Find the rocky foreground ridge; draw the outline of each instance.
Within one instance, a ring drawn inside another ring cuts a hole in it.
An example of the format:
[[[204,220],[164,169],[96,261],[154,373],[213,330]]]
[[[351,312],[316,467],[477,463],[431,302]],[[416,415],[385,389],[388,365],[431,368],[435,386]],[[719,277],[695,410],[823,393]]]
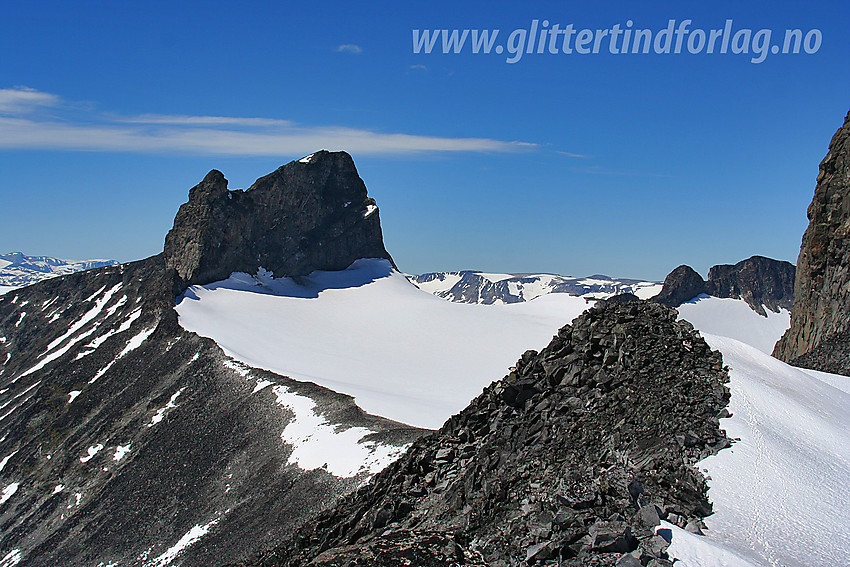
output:
[[[371,482],[302,529],[299,535],[248,564],[263,567],[341,566],[558,565],[672,565],[665,551],[668,542],[653,532],[661,518],[696,532],[711,510],[704,478],[693,466],[697,461],[730,445],[719,424],[730,396],[720,354],[711,350],[689,323],[677,320],[676,311],[652,302],[624,302],[601,302],[564,327],[541,352],[527,351],[507,376],[486,388],[464,411],[448,420],[440,430],[416,441],[406,454],[375,477]]]
[[[813,199],[808,209],[809,224],[803,236],[794,290],[794,304],[790,328],[775,347],[774,356],[789,363],[835,373],[850,375],[850,112],[833,137],[827,154],[821,163]]]

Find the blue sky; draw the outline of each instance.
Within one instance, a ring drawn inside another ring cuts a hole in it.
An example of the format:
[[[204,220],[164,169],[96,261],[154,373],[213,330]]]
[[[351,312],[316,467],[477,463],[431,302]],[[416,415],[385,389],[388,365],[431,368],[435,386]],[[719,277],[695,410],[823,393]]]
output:
[[[686,262],[704,274],[712,264],[734,262],[756,253],[795,262],[819,163],[850,106],[850,6],[845,2],[821,2],[815,6],[784,2],[356,2],[345,3],[243,2],[104,2],[7,2],[0,22],[0,250],[73,258],[106,257],[127,261],[158,253],[176,211],[191,189],[212,167],[223,171],[232,188],[242,188],[281,165],[321,148],[349,150],[380,209],[386,244],[401,269],[412,272],[455,269],[623,276],[661,280],[675,266]],[[734,29],[772,29],[775,44],[786,29],[818,30],[823,41],[815,53],[768,55],[762,63],[751,63],[752,54],[607,54],[526,54],[516,64],[505,63],[506,54],[413,53],[412,29],[499,29],[503,43],[512,30],[529,28],[533,19],[594,30],[622,26],[661,31],[672,20],[692,19],[689,29],[716,30],[731,18]]]

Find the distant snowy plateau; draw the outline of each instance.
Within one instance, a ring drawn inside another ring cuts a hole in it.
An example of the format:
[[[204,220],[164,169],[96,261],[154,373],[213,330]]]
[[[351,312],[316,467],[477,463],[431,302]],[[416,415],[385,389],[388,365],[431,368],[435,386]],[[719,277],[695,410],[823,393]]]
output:
[[[67,260],[43,256],[28,256],[20,252],[13,252],[6,254],[0,254],[0,295],[17,288],[23,287],[47,279],[89,269],[119,264],[114,260],[85,260],[81,261]]]
[[[599,299],[628,291],[645,299],[658,293],[661,284],[603,277],[567,278],[560,276],[451,272],[405,277],[384,260],[360,260],[342,272],[315,272],[296,281],[261,271],[255,275],[236,273],[222,282],[188,288],[176,305],[181,326],[216,341],[227,354],[244,364],[315,383],[352,396],[365,411],[419,427],[437,428],[491,382],[503,376],[525,350],[543,348],[557,330]],[[755,312],[742,300],[700,296],[678,308],[681,317],[691,322],[714,348],[720,350],[730,370],[731,417],[720,421],[730,437],[738,439],[732,447],[699,463],[708,478],[715,513],[704,520],[709,529],[703,538],[671,526],[674,542],[669,551],[684,566],[831,566],[848,564],[850,532],[850,380],[846,377],[799,369],[772,358],[769,353],[789,324],[789,312],[766,310],[766,317]]]

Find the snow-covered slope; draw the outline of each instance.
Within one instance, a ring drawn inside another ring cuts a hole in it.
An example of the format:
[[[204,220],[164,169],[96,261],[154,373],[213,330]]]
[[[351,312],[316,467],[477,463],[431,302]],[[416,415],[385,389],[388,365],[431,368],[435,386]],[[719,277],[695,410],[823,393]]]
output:
[[[705,520],[709,529],[704,539],[675,529],[670,554],[681,559],[684,567],[746,566],[797,567],[826,567],[846,563],[850,544],[850,378],[792,367],[768,355],[790,322],[786,310],[763,317],[751,310],[744,301],[702,296],[679,307],[680,317],[692,322],[712,347],[720,351],[730,369],[731,417],[720,421],[730,438],[740,439],[729,448],[699,464],[710,478],[709,496],[716,512]]]
[[[550,293],[562,293],[603,298],[622,293],[633,293],[644,300],[660,292],[662,286],[658,283],[627,279],[616,279],[601,275],[596,275],[585,278],[569,277],[551,274],[506,274],[469,271],[437,272],[407,277],[419,288],[435,295],[455,302],[493,304],[517,303],[531,300]]]
[[[850,414],[850,394],[807,372],[790,366],[742,342],[705,333],[705,338],[712,347],[721,351],[730,370],[731,400],[729,406],[732,417],[720,421],[729,436],[741,439],[728,449],[700,463],[710,477],[709,498],[713,501],[715,513],[706,519],[709,540],[722,544],[755,564],[776,567],[829,567],[846,563],[850,549]],[[686,562],[689,567],[715,565],[709,562]],[[831,375],[830,380],[843,380],[846,388],[847,378]]]
[[[273,280],[267,273],[254,277],[239,273],[220,283],[190,288],[176,306],[182,327],[214,339],[229,355],[250,365],[311,382],[354,396],[358,405],[368,412],[416,426],[435,428],[464,407],[492,381],[502,376],[525,350],[547,344],[554,333],[588,307],[585,299],[564,294],[551,294],[532,301],[508,305],[482,305],[447,302],[414,287],[385,260],[360,260],[342,272],[315,272],[298,284],[287,278]]]
[[[88,269],[119,264],[114,260],[86,260],[82,261],[66,260],[43,256],[27,256],[20,252],[14,252],[7,254],[0,255],[0,295],[14,289],[30,285],[39,281]]]
[[[344,272],[317,272],[302,281],[236,274],[224,282],[190,289],[177,306],[182,326],[216,340],[230,355],[247,363],[348,393],[367,411],[417,425],[436,427],[507,369],[526,348],[540,348],[557,329],[588,307],[585,298],[554,292],[510,305],[483,305],[444,301],[411,285],[385,261],[361,260]],[[793,368],[767,355],[789,324],[788,312],[757,314],[743,301],[702,296],[679,307],[680,317],[691,321],[730,366],[731,416],[720,424],[739,442],[699,464],[709,476],[715,514],[706,519],[708,530],[704,538],[668,527],[674,541],[669,551],[686,567],[728,565],[765,567],[828,566],[839,564],[848,556],[850,536],[850,390],[849,378]],[[440,282],[453,288],[462,276],[449,276],[420,285],[432,294]]]
[[[680,317],[689,321],[701,332],[736,339],[752,346],[767,354],[771,353],[776,342],[790,325],[790,312],[782,308],[778,313],[766,309],[766,317],[755,312],[745,301],[738,299],[710,297],[704,293],[692,300],[684,303],[678,307]]]

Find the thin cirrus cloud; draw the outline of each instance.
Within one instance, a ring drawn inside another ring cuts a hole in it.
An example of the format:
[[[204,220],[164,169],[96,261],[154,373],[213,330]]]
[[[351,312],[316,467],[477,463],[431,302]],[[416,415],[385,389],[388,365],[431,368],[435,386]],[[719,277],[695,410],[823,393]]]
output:
[[[363,52],[363,48],[358,45],[354,44],[342,44],[337,47],[337,52],[355,54],[359,54]]]
[[[371,130],[334,126],[307,126],[284,120],[255,117],[198,116],[153,114],[125,117],[96,114],[85,120],[37,116],[39,111],[51,106],[53,111],[60,112],[63,102],[59,96],[22,87],[0,90],[0,149],[17,149],[108,152],[161,153],[177,152],[203,155],[266,156],[307,153],[319,148],[369,154],[391,155],[430,152],[515,152],[534,150],[539,146],[532,143],[481,138],[460,138],[377,132]]]
[[[26,87],[17,87],[9,89],[0,89],[0,113],[13,113],[15,114],[31,112],[39,108],[47,107],[58,106],[60,102],[60,97],[56,95],[39,91]]]

